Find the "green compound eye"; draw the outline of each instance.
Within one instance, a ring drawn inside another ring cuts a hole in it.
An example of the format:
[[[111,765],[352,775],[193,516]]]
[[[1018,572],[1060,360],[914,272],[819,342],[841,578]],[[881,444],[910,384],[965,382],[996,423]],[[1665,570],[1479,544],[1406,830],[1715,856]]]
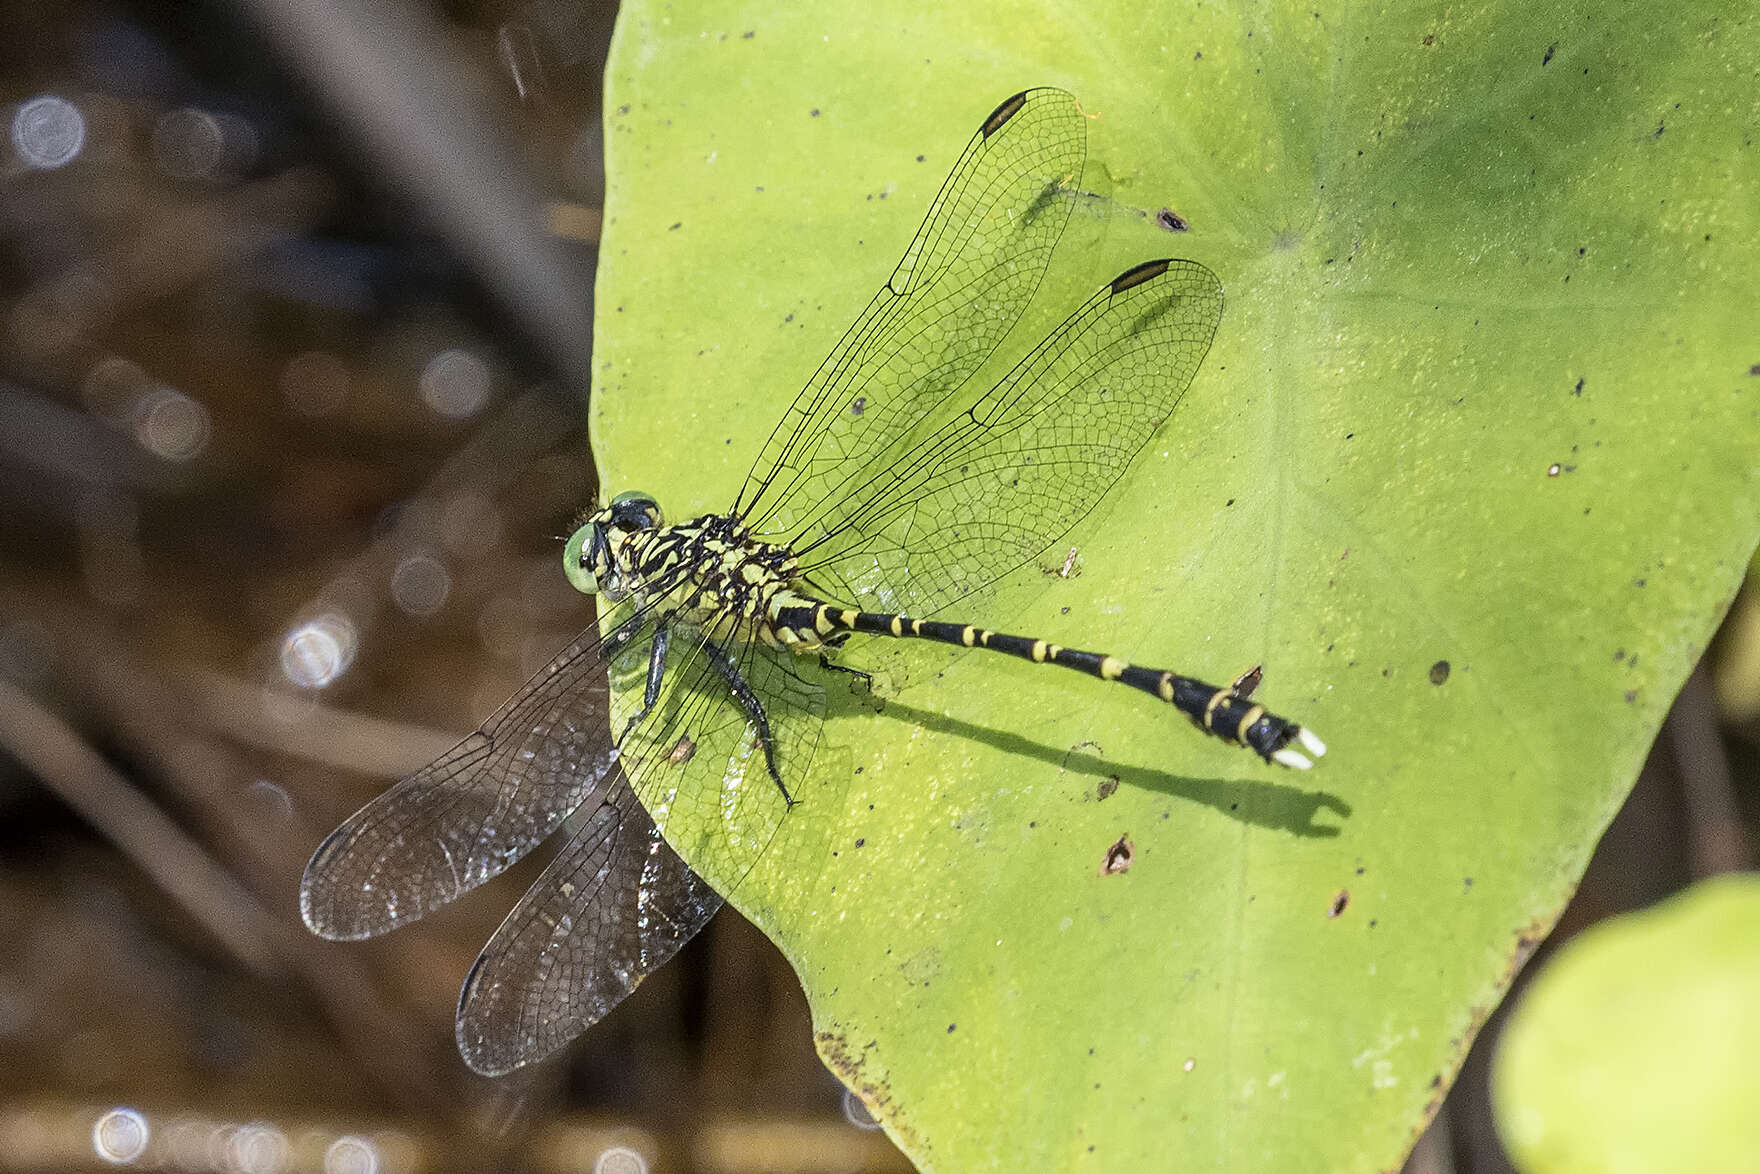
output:
[[[584,553],[594,531],[594,524],[588,523],[577,528],[566,543],[563,553],[565,576],[575,589],[589,595],[597,594],[599,586],[594,569],[584,563]]]

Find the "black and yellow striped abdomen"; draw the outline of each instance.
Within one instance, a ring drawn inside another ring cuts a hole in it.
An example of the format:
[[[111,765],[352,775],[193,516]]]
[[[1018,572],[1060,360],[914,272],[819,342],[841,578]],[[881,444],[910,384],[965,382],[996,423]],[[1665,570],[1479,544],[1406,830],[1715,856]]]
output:
[[[1324,744],[1310,732],[1250,701],[1250,689],[1219,687],[1172,672],[1135,665],[1112,655],[1064,647],[1041,639],[992,631],[971,625],[855,610],[804,599],[800,604],[775,608],[771,617],[776,630],[794,634],[801,647],[818,647],[846,633],[921,639],[971,648],[982,648],[1038,663],[1055,664],[1104,680],[1121,682],[1174,706],[1203,731],[1254,751],[1267,761],[1301,770],[1313,765],[1310,759],[1289,745],[1295,741],[1317,758],[1325,752]]]

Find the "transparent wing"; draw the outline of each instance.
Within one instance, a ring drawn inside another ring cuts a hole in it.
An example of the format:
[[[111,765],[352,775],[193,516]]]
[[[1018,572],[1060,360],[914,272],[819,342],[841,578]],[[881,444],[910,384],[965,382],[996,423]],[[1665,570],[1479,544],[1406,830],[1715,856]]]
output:
[[[1085,123],[1072,94],[1043,87],[1007,99],[985,120],[946,180],[898,267],[801,392],[775,429],[749,475],[732,512],[762,534],[811,539],[824,532],[813,523],[824,504],[838,500],[871,463],[959,389],[997,346],[1035,294],[1069,215],[1085,157]]]
[[[674,845],[724,891],[732,893],[768,847],[788,809],[768,771],[752,717],[733,697],[726,673],[715,665],[715,647],[679,628],[656,707],[623,741],[617,771],[633,783],[619,782],[507,918],[483,951],[462,990],[456,1032],[461,1053],[473,1069],[491,1076],[543,1058],[598,1021],[702,927],[722,902],[714,887],[682,862]],[[722,654],[765,712],[784,779],[798,795],[810,772],[823,720],[823,691],[797,673],[787,655],[741,641]],[[639,704],[641,691],[633,680],[615,691],[614,729]]]
[[[332,939],[355,939],[378,935],[423,916],[505,870],[553,832],[575,809],[601,798],[612,761],[608,713],[607,667],[623,655],[645,663],[652,626],[648,615],[631,612],[612,633],[584,633],[481,726],[441,758],[397,783],[342,824],[316,850],[301,881],[301,916],[313,933]]]
[[[1159,260],[1139,265],[1108,284],[1071,316],[976,404],[864,479],[824,514],[824,537],[796,549],[808,578],[840,597],[882,610],[925,616],[966,597],[1037,556],[1082,519],[1106,494],[1177,406],[1211,345],[1224,302],[1221,284],[1210,270],[1191,260]]]
[[[498,1075],[549,1055],[602,1018],[646,976],[668,961],[715,913],[723,899],[678,858],[621,777],[600,806],[521,899],[486,946],[463,985],[457,1016],[457,1044],[469,1067],[483,1075]]]

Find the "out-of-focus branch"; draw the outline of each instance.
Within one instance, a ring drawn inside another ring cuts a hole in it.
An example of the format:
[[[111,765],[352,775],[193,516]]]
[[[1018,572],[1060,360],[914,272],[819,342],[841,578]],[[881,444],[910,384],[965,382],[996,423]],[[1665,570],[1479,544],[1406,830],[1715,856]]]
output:
[[[1736,800],[1729,763],[1723,749],[1713,691],[1703,662],[1690,675],[1674,705],[1665,727],[1682,781],[1692,872],[1698,877],[1750,868],[1754,857]]]
[[[522,329],[540,348],[563,385],[583,395],[587,385],[591,322],[591,277],[546,230],[544,201],[528,166],[506,146],[509,136],[490,96],[425,12],[400,0],[241,0],[273,46],[341,124],[374,175],[425,212],[428,221],[470,265]]]
[[[457,741],[458,735],[381,719],[321,705],[302,710],[300,722],[292,725],[271,720],[263,710],[263,688],[211,670],[191,668],[187,676],[189,697],[197,704],[200,719],[212,729],[234,740],[285,755],[360,774],[394,778],[438,757]]]
[[[264,978],[279,975],[281,968],[261,928],[266,918],[254,899],[177,826],[50,711],[6,681],[0,679],[0,745],[108,839],[248,968]]]

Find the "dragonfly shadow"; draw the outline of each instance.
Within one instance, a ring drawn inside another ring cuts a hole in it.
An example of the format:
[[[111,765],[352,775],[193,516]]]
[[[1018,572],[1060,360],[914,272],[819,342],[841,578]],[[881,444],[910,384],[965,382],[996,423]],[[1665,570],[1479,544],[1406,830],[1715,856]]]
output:
[[[1107,795],[1106,783],[1159,792],[1213,808],[1244,823],[1310,838],[1334,838],[1343,830],[1339,824],[1319,821],[1324,812],[1343,820],[1352,816],[1352,806],[1342,798],[1325,790],[1310,790],[1273,781],[1190,777],[1156,769],[1110,763],[1097,748],[1050,746],[1010,731],[998,730],[887,699],[879,715],[905,721],[936,733],[973,740],[1008,754],[1031,758],[1057,767],[1064,773],[1095,779]]]

